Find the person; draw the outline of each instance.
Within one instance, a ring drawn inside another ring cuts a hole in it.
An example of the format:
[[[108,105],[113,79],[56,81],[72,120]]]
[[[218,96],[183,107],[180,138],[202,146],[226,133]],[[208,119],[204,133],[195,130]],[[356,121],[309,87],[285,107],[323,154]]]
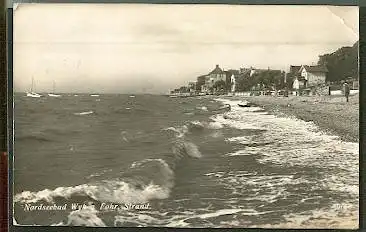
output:
[[[344,92],[346,99],[347,102],[349,102],[350,87],[349,86],[347,82],[345,82],[344,85]]]
[[[328,89],[328,94],[330,97],[331,93],[331,86],[329,84]]]

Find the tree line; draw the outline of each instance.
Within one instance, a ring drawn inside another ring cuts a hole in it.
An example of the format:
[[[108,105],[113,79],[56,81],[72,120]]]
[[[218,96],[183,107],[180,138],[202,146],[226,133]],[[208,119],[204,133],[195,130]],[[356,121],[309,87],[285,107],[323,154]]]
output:
[[[333,53],[321,55],[319,56],[318,65],[324,65],[327,67],[328,71],[327,77],[327,81],[332,82],[337,82],[348,78],[352,78],[357,79],[359,75],[358,64],[358,51],[359,41],[357,41],[352,47],[348,46],[340,48]]]
[[[338,82],[350,78],[357,79],[359,75],[358,64],[358,54],[359,40],[352,46],[347,46],[339,48],[334,53],[320,55],[317,64],[326,66],[328,70],[326,81],[331,82]],[[236,91],[241,92],[255,90],[277,90],[286,88],[291,89],[294,77],[289,75],[285,78],[286,72],[279,70],[273,70],[269,69],[267,70],[260,70],[251,76],[250,77],[250,72],[239,73],[241,74],[235,73],[236,79]],[[220,90],[230,91],[232,84],[230,80],[231,73],[226,77],[226,81],[219,81],[214,84],[213,89]],[[201,86],[205,84],[205,76],[199,76],[197,80],[195,88],[197,92],[201,90]],[[174,91],[187,92],[190,89],[184,86]]]

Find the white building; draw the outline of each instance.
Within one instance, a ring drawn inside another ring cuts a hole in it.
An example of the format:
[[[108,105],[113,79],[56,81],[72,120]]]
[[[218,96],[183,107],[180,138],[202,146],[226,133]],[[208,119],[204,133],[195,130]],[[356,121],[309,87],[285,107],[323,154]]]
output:
[[[236,78],[234,74],[232,74],[231,77],[230,82],[231,80],[231,92],[235,92],[236,88]]]
[[[305,87],[316,86],[314,85],[324,84],[326,81],[326,75],[328,71],[326,67],[324,66],[312,66],[302,65],[299,71],[300,75],[304,78],[305,82],[305,84],[304,82]]]

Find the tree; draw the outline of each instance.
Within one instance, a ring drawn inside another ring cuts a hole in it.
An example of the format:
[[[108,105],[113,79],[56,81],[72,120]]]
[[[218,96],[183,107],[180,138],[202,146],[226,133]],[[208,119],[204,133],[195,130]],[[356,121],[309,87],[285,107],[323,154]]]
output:
[[[244,73],[239,75],[236,81],[237,81],[236,85],[237,91],[241,92],[244,91],[249,91],[252,86],[253,86],[255,81],[253,80],[255,79],[251,78],[249,73]]]
[[[342,80],[349,78],[347,77],[357,78],[359,74],[358,67],[358,41],[351,47],[342,47],[334,52],[330,54],[319,55],[318,65],[324,65],[328,68],[327,81],[335,82]]]
[[[222,80],[218,80],[220,81],[216,81],[213,86],[214,89],[219,90],[225,90],[226,88],[226,82]]]
[[[202,76],[197,77],[196,88],[197,91],[200,91],[201,89],[201,85],[202,87],[205,83],[205,77],[204,75]]]

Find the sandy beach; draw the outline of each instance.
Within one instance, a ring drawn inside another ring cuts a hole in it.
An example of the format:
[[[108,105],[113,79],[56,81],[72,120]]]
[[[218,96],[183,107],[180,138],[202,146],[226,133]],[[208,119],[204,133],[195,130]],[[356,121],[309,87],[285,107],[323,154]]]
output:
[[[342,140],[352,142],[359,142],[359,95],[355,95],[350,97],[348,104],[344,96],[298,96],[280,97],[268,96],[246,97],[231,97],[231,99],[243,99],[260,106],[269,112],[279,115],[284,114],[288,116],[294,116],[305,121],[312,121],[322,129],[332,134],[339,136]]]

